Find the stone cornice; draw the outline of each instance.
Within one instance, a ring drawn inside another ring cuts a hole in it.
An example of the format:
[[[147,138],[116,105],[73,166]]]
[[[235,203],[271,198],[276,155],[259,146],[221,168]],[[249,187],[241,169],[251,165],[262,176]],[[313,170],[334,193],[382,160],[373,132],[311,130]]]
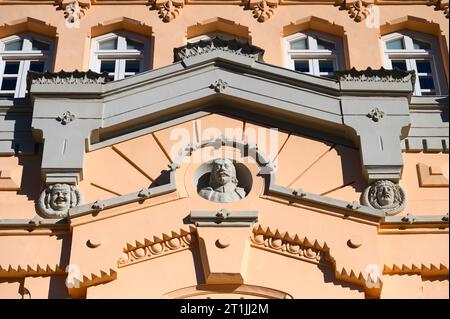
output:
[[[229,40],[224,40],[218,37],[214,37],[213,39],[209,40],[203,40],[193,43],[189,43],[185,46],[178,48],[174,48],[174,62],[178,62],[183,60],[189,58],[211,52],[216,51],[224,51],[247,57],[253,58],[254,60],[261,61],[264,53],[264,50],[256,46],[251,45],[248,43],[243,43],[235,39]]]
[[[88,70],[87,72],[75,70],[76,71],[70,72],[61,71],[56,73],[50,72],[46,72],[42,73],[29,71],[27,78],[28,87],[33,84],[41,84],[39,85],[52,84],[64,85],[71,84],[102,84],[107,83],[109,79],[107,73],[98,73]]]
[[[382,67],[379,69],[373,69],[369,67],[365,70],[358,70],[355,68],[348,70],[340,71],[336,71],[335,74],[338,80],[342,81],[351,82],[407,82],[412,81],[414,85],[415,77],[415,71],[404,71],[397,69],[389,70]]]

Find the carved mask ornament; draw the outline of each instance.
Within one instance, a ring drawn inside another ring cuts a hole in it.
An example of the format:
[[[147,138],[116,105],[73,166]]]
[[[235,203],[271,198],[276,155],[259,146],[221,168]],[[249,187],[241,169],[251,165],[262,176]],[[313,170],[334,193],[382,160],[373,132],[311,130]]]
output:
[[[394,215],[398,213],[404,209],[406,205],[406,194],[402,188],[398,185],[388,180],[379,180],[374,183],[366,189],[362,195],[361,201],[364,205],[372,207],[378,209],[383,210],[386,215]]]
[[[54,184],[47,187],[41,194],[39,199],[38,208],[41,213],[46,217],[52,218],[56,218],[65,217],[69,209],[78,205],[82,203],[82,196],[78,189],[77,190],[75,186],[66,184]]]

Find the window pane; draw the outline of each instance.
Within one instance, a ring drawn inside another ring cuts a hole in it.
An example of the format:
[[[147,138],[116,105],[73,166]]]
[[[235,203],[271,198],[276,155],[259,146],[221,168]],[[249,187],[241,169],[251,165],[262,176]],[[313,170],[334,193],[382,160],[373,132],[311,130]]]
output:
[[[293,50],[304,50],[308,49],[307,44],[306,38],[298,40],[297,40],[290,43],[290,48]]]
[[[322,72],[328,72],[326,73],[334,72],[334,68],[333,61],[329,60],[319,60],[319,71]]]
[[[136,60],[126,60],[125,68],[125,72],[132,72],[136,73],[140,72],[140,61]]]
[[[304,72],[308,72],[310,71],[309,66],[309,62],[308,60],[304,61],[300,60],[296,60],[295,62],[294,60],[295,70],[297,71]]]
[[[5,74],[18,74],[20,62],[6,62],[4,73]]]
[[[50,48],[49,44],[44,42],[43,42],[33,39],[32,44],[32,50],[48,51]]]
[[[22,50],[22,40],[16,40],[18,41],[10,42],[6,43],[5,46],[5,51],[18,51]]]
[[[143,51],[143,47],[144,45],[142,43],[138,42],[128,39],[127,40],[127,49],[130,50],[136,50]]]
[[[392,41],[387,42],[386,45],[387,49],[393,49],[397,50],[401,49],[405,49],[404,47],[404,43],[402,37],[401,39],[397,39]]]
[[[425,60],[416,60],[416,64],[418,73],[431,73],[431,65],[429,61]]]
[[[427,89],[430,90],[434,90],[435,88],[433,78],[429,76],[425,77],[420,76],[419,78],[419,82],[421,90]]]
[[[393,60],[392,63],[392,68],[395,69],[395,68],[406,71],[407,70],[406,61],[404,60]]]
[[[413,39],[413,43],[414,49],[420,49],[427,50],[431,50],[431,47],[429,43],[424,42]]]
[[[115,50],[117,47],[117,38],[113,38],[115,39],[111,39],[103,41],[99,43],[99,49],[102,50]]]
[[[2,82],[1,89],[3,91],[14,91],[16,87],[17,79],[18,78],[4,78]]]
[[[45,63],[42,61],[31,61],[30,66],[30,71],[39,72],[44,72],[44,67]]]
[[[100,70],[101,73],[106,72],[110,73],[111,72],[115,72],[115,69],[116,61],[103,61],[105,60],[101,61],[101,65]]]
[[[332,51],[335,50],[335,46],[334,43],[329,42],[319,39],[317,39],[317,48],[320,50],[328,50]]]

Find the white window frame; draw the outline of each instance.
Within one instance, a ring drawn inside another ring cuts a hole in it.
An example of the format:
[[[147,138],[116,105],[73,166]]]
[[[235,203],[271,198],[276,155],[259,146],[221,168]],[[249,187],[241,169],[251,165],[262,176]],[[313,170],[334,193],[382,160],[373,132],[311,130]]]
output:
[[[416,71],[416,78],[414,91],[414,95],[421,96],[426,92],[436,95],[446,94],[447,90],[445,76],[442,71],[443,67],[440,57],[439,47],[435,38],[429,35],[418,32],[408,31],[402,31],[389,34],[381,37],[384,54],[384,67],[387,69],[392,69],[392,60],[405,60],[407,69]],[[419,80],[419,76],[431,76],[433,80],[435,88],[434,93],[431,90],[421,89]],[[430,61],[432,74],[428,74],[418,73],[416,62],[418,60],[426,60]],[[387,49],[387,43],[402,38],[405,49]],[[413,39],[429,44],[431,48],[430,50],[420,49],[415,49],[413,43]]]
[[[27,92],[26,89],[27,85],[26,80],[30,65],[32,61],[40,61],[44,62],[44,72],[50,70],[53,66],[54,41],[50,38],[32,33],[22,33],[18,35],[14,35],[1,39],[0,40],[0,95],[13,95],[14,98],[24,97]],[[1,90],[1,86],[4,78],[9,78],[4,73],[6,62],[19,62],[19,69],[17,78],[17,82],[15,90]],[[33,38],[49,45],[49,51],[36,50],[32,50],[32,42]],[[21,50],[5,51],[6,44],[17,41],[19,40],[23,41]]]
[[[136,74],[141,72],[150,69],[150,64],[151,40],[140,35],[123,31],[117,31],[93,38],[91,42],[91,50],[90,69],[96,72],[100,72],[101,62],[103,60],[112,60],[116,61],[116,65],[114,73],[114,81],[123,79],[127,76],[135,74],[136,73],[125,73],[125,66],[126,60],[139,60],[139,70]],[[117,49],[113,50],[100,50],[99,47],[100,42],[106,41],[117,38]],[[143,44],[143,51],[127,49],[126,38]]]
[[[319,76],[325,76],[329,74],[328,72],[320,72],[319,63],[320,60],[331,60],[335,71],[343,68],[344,64],[342,40],[337,37],[323,33],[314,31],[306,31],[304,32],[299,32],[284,38],[285,56],[285,67],[290,69],[295,70],[295,60],[307,60],[309,64],[309,72],[305,72],[303,73]],[[308,49],[291,49],[291,43],[302,39],[306,39]],[[317,48],[317,39],[334,44],[335,48],[334,50],[320,49]]]
[[[189,43],[193,43],[197,42],[201,40],[206,41],[210,40],[216,37],[218,37],[224,40],[231,40],[235,39],[240,42],[245,43],[247,42],[250,43],[250,40],[246,38],[240,37],[232,34],[221,32],[211,32],[209,33],[203,34],[192,38],[188,38],[187,41]]]

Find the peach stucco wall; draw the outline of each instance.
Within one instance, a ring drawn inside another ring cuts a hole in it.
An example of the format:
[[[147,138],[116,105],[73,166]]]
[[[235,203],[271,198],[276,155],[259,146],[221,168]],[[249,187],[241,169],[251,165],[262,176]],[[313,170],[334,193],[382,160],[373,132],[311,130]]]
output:
[[[119,261],[129,245],[167,238],[191,230],[185,221],[191,210],[258,210],[258,226],[272,233],[295,236],[329,249],[332,260],[325,263],[290,256],[285,252],[251,244],[252,228],[244,235],[246,248],[239,271],[246,286],[241,288],[251,296],[289,296],[295,298],[362,298],[374,295],[383,298],[448,298],[448,228],[386,229],[374,222],[345,216],[333,210],[303,205],[264,195],[264,180],[258,173],[258,164],[224,146],[219,154],[230,154],[247,165],[252,175],[253,185],[249,195],[239,202],[219,204],[206,201],[198,195],[193,182],[194,174],[200,163],[188,158],[177,171],[176,180],[177,191],[147,200],[110,209],[107,214],[87,215],[72,221],[70,233],[46,230],[26,231],[0,230],[0,298],[46,298],[50,297],[125,298],[193,297],[196,286],[205,283],[203,252],[199,245],[164,251],[161,255],[119,267]],[[355,23],[346,12],[332,5],[307,5],[278,6],[270,19],[263,23],[257,22],[249,11],[238,5],[185,5],[178,17],[169,23],[163,23],[156,12],[143,5],[92,5],[81,20],[80,28],[67,28],[61,11],[50,5],[0,5],[0,38],[14,33],[14,25],[27,17],[40,20],[51,26],[57,41],[54,70],[89,69],[90,36],[112,28],[97,26],[113,24],[123,17],[139,21],[144,25],[126,27],[153,38],[152,67],[158,68],[172,63],[173,49],[186,44],[188,30],[199,23],[218,17],[229,20],[230,30],[238,30],[241,37],[247,28],[252,44],[265,49],[264,62],[284,67],[283,37],[314,25],[343,37],[347,67],[377,68],[383,65],[380,37],[386,30],[395,31],[406,26],[416,30],[426,24],[430,27],[424,30],[439,38],[448,76],[448,21],[442,12],[425,5],[379,6],[381,28],[368,28],[365,22]],[[192,139],[186,142],[196,142],[228,133],[227,129],[233,129],[232,137],[251,142],[271,139],[269,129],[258,123],[216,114],[210,115],[85,153],[83,180],[78,185],[86,203],[135,192],[150,185],[156,186],[167,182],[165,172],[177,153],[186,143],[170,137],[174,129],[184,129]],[[362,175],[359,150],[350,145],[332,143],[315,136],[305,136],[279,128],[270,144],[258,143],[261,150],[277,164],[276,178],[277,184],[349,202],[358,201],[367,183]],[[40,155],[0,157],[1,176],[0,203],[0,219],[17,219],[32,218],[36,215],[35,204],[41,190]],[[404,167],[400,184],[408,194],[408,206],[398,215],[443,215],[448,212],[448,186],[422,187],[419,182],[417,164],[421,163],[441,169],[443,178],[449,180],[448,153],[403,153]],[[378,266],[384,283],[380,292],[365,291],[359,274],[366,274],[368,264]],[[82,289],[67,291],[63,283],[69,271],[58,265],[73,265],[82,279]],[[223,255],[215,251],[216,262],[226,264],[233,256],[225,248]],[[205,242],[218,239],[205,231],[201,238]],[[328,22],[309,23],[311,16]],[[350,247],[348,241],[360,243],[360,247]],[[231,293],[218,296],[233,297]],[[198,27],[196,35],[204,28]]]
[[[295,298],[364,298],[365,292],[360,285],[340,279],[343,273],[364,273],[368,265],[373,264],[386,269],[426,266],[427,275],[433,275],[433,266],[448,265],[448,233],[444,230],[439,234],[418,229],[401,234],[391,230],[380,230],[376,224],[356,219],[347,219],[319,207],[313,208],[265,196],[263,178],[257,175],[259,168],[248,158],[243,158],[232,148],[226,147],[215,152],[197,150],[185,161],[177,172],[177,192],[159,196],[145,202],[126,205],[109,210],[107,215],[81,217],[72,222],[72,236],[69,241],[45,236],[5,236],[1,246],[8,249],[0,257],[0,265],[16,267],[57,265],[70,246],[70,264],[75,265],[90,287],[82,297],[95,298],[123,297],[132,298],[162,297],[168,295],[182,297],[187,295],[171,293],[204,282],[204,274],[198,246],[117,269],[118,261],[127,245],[156,237],[160,238],[189,229],[184,220],[191,210],[216,210],[223,208],[231,210],[259,210],[258,226],[282,233],[327,245],[335,262],[332,268],[322,267],[266,249],[249,248],[246,253],[242,275],[246,285],[275,289]],[[85,202],[91,202],[133,192],[151,184],[157,185],[175,153],[185,144],[169,135],[176,129],[184,129],[191,134],[192,142],[215,137],[232,132],[233,137],[253,141],[260,140],[259,134],[270,140],[268,129],[257,124],[215,114],[211,114],[200,118],[86,153],[84,180],[78,185],[85,197]],[[348,201],[359,200],[361,192],[368,184],[362,179],[357,150],[345,145],[335,144],[281,130],[271,137],[277,146],[261,144],[277,165],[277,183],[285,186],[304,187],[306,191]],[[238,202],[223,204],[212,203],[199,197],[193,183],[193,175],[200,164],[194,160],[199,157],[204,161],[224,154],[246,164],[252,173],[253,185],[248,197]],[[401,183],[412,200],[408,207],[421,215],[443,213],[443,202],[448,202],[447,187],[432,188],[434,199],[429,200],[424,189],[418,186],[416,164],[420,162],[441,166],[444,175],[448,178],[448,154],[416,154],[404,153],[405,167]],[[383,277],[383,291],[380,297],[445,297],[445,292],[440,293],[448,283],[447,277],[429,277],[398,275],[388,270]],[[46,281],[38,285],[30,281],[14,286],[18,279],[5,279],[0,284],[6,297],[14,297],[20,287],[29,289],[31,297],[45,296]],[[16,191],[0,192],[4,205],[31,205],[34,198],[14,197]],[[34,217],[34,208],[1,211],[4,217]],[[93,276],[102,274],[115,274],[102,285],[96,285]],[[409,287],[406,291],[396,287],[407,278]],[[15,249],[17,245],[27,247],[38,255]],[[349,239],[362,245],[356,249],[348,246]],[[52,289],[59,292],[54,296],[64,296],[59,285]],[[97,248],[89,247],[88,242],[100,244]],[[230,258],[229,254],[219,254],[217,258]],[[151,280],[151,285],[135,284]],[[71,297],[78,297],[77,292],[72,292]],[[299,157],[298,150],[305,150]],[[3,158],[13,162],[15,158]],[[266,275],[275,269],[270,277]]]

